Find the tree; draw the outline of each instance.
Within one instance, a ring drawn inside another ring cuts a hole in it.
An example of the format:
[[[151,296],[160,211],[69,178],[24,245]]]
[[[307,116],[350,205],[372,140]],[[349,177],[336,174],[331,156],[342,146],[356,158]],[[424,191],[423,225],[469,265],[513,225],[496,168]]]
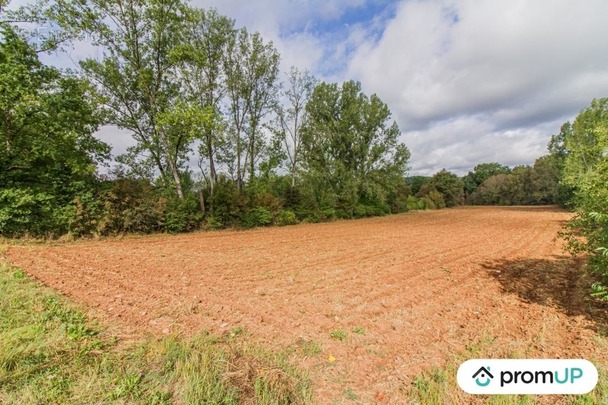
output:
[[[130,159],[123,159],[135,167],[139,164],[154,166],[166,185],[172,185],[178,197],[183,200],[182,172],[189,146],[184,134],[159,124],[158,119],[176,105],[179,88],[171,74],[175,62],[170,56],[172,50],[180,43],[183,33],[182,26],[187,10],[180,0],[115,0],[75,1],[59,0],[49,9],[49,15],[66,31],[76,36],[87,35],[94,39],[93,44],[103,49],[103,57],[99,60],[89,58],[80,62],[85,75],[95,82],[104,98],[107,116],[106,122],[131,131],[137,145],[129,150]]]
[[[436,190],[443,195],[446,207],[452,207],[464,204],[464,182],[455,174],[444,169],[433,176],[429,184],[435,187]]]
[[[555,164],[550,154],[537,159],[533,167],[530,171],[531,192],[530,199],[530,203],[535,204],[554,204],[558,201],[560,192],[559,186],[560,174],[559,168]]]
[[[109,156],[109,147],[91,136],[97,130],[100,120],[94,95],[86,82],[73,77],[63,75],[56,69],[45,66],[39,61],[35,49],[6,24],[0,24],[0,141],[2,146],[0,150],[0,234],[8,235],[19,234],[27,232],[38,235],[45,233],[61,233],[67,231],[69,220],[66,210],[76,196],[92,191],[95,182],[96,164]]]
[[[478,187],[477,191],[473,194],[471,199],[474,204],[487,205],[509,205],[513,204],[513,200],[519,198],[520,192],[518,188],[518,184],[514,181],[515,177],[513,175],[501,173],[492,176],[487,179]]]
[[[571,131],[564,133],[564,145],[566,149],[565,167],[564,178],[565,182],[577,187],[576,193],[584,186],[580,181],[586,181],[596,176],[598,167],[605,163],[607,152],[605,148],[607,147],[605,129],[608,119],[608,98],[593,101],[591,106],[580,113],[572,125]]]
[[[608,301],[608,216],[608,146],[608,98],[592,100],[591,106],[581,112],[577,117],[571,127],[571,131],[564,131],[564,144],[566,151],[565,156],[563,182],[574,191],[574,204],[576,211],[576,216],[568,226],[569,231],[565,234],[574,253],[582,252],[589,254],[591,268],[601,276],[601,283],[594,285],[594,295]]]
[[[441,193],[430,182],[422,185],[419,190],[416,196],[421,199],[424,209],[441,209],[446,208],[446,205],[443,194]]]
[[[278,88],[278,80],[280,57],[278,53],[271,43],[264,43],[260,34],[256,32],[250,38],[251,43],[250,50],[243,62],[246,64],[247,79],[244,84],[245,95],[248,99],[249,109],[248,123],[246,131],[248,138],[249,181],[253,182],[255,175],[255,169],[258,158],[265,148],[265,140],[260,133],[263,121],[267,114],[273,110],[276,103]]]
[[[423,176],[412,176],[407,178],[407,183],[411,188],[412,194],[417,194],[424,185],[429,183],[431,179],[431,177]]]
[[[276,127],[276,137],[281,144],[288,160],[288,168],[291,178],[291,189],[294,190],[301,159],[302,147],[302,128],[307,125],[308,115],[306,111],[306,106],[312,95],[316,82],[313,76],[307,71],[301,72],[296,68],[292,67],[288,75],[288,80],[287,87],[281,95],[286,100],[286,105],[277,104],[276,112],[278,124]]]
[[[561,180],[564,176],[564,171],[566,160],[568,153],[565,143],[566,138],[572,136],[572,126],[570,122],[567,122],[561,126],[559,134],[552,136],[548,146],[551,166],[557,174],[559,180],[556,191],[555,202],[563,206],[569,207],[572,205],[573,193],[573,188]]]
[[[307,178],[312,183],[321,204],[328,204],[336,207],[347,216],[353,215],[355,208],[360,202],[381,205],[386,203],[386,192],[400,184],[405,173],[410,154],[405,145],[399,142],[400,131],[395,121],[391,122],[391,114],[388,106],[375,95],[369,97],[362,92],[360,84],[349,80],[342,85],[322,83],[316,86],[306,107],[308,122],[303,132],[302,145]]]
[[[191,138],[201,140],[199,148],[201,170],[204,176],[209,178],[210,199],[212,213],[214,192],[217,185],[218,171],[216,156],[220,150],[224,147],[225,141],[223,134],[224,128],[221,107],[221,103],[227,92],[226,83],[226,74],[224,70],[224,60],[228,51],[228,47],[236,34],[233,20],[218,14],[216,10],[189,9],[186,15],[185,28],[183,42],[172,51],[172,57],[176,62],[176,71],[181,89],[180,94],[188,103],[199,111],[190,111],[195,114],[205,113],[205,119],[190,121],[196,128]],[[208,173],[203,167],[203,162],[208,169]]]
[[[272,43],[264,43],[259,33],[249,34],[247,30],[243,28],[230,42],[224,64],[226,75],[228,102],[231,120],[231,140],[234,148],[223,158],[228,162],[235,177],[237,188],[242,191],[245,173],[249,170],[250,182],[255,177],[255,164],[266,144],[260,134],[262,121],[274,105],[277,87],[279,56]]]
[[[494,162],[491,163],[482,163],[477,165],[472,172],[469,172],[463,179],[465,192],[467,196],[473,194],[482,183],[492,176],[499,174],[506,174],[510,173],[510,167]]]

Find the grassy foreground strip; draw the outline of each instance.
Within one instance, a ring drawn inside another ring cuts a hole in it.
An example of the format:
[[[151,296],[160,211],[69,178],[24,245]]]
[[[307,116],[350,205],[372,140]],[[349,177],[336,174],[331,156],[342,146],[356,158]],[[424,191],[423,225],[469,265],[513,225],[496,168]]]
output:
[[[94,403],[191,404],[236,404],[245,403],[268,404],[303,404],[312,402],[311,388],[307,375],[291,366],[285,353],[268,352],[253,345],[237,330],[224,338],[202,335],[188,339],[172,336],[160,340],[151,338],[135,344],[119,344],[77,310],[73,304],[29,277],[19,269],[12,268],[5,262],[0,262],[0,404]]]
[[[418,376],[412,383],[408,396],[414,404],[456,404],[475,403],[497,405],[551,404],[575,404],[579,405],[608,404],[608,370],[593,359],[590,359],[598,369],[599,377],[597,387],[590,393],[585,395],[567,396],[502,395],[492,396],[475,396],[467,394],[459,388],[456,379],[456,374],[460,365],[466,360],[474,358],[494,358],[495,348],[492,348],[493,340],[489,335],[485,335],[476,343],[467,346],[466,352],[458,356],[453,357],[444,368],[434,368]],[[604,336],[597,336],[597,345],[608,351],[608,339]],[[530,357],[518,352],[514,352],[510,355],[503,358],[525,358]]]

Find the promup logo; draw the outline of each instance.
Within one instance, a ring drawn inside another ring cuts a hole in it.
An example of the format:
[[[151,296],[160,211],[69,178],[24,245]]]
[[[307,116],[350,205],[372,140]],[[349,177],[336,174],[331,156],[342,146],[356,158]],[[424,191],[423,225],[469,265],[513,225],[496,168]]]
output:
[[[590,392],[597,385],[598,375],[597,370],[593,364],[585,360],[551,360],[547,359],[525,360],[480,359],[467,361],[460,366],[457,376],[458,385],[466,392],[472,394],[584,394]]]
[[[490,367],[481,367],[473,376],[474,379],[476,384],[481,387],[485,387],[489,385],[491,381],[494,377],[490,372]]]

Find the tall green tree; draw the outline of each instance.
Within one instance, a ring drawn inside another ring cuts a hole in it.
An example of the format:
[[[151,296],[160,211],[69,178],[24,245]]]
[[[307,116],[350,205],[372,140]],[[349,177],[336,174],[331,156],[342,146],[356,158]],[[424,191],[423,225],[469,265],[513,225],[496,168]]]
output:
[[[154,167],[166,185],[171,185],[180,199],[184,198],[182,176],[189,146],[184,134],[159,123],[159,116],[165,114],[176,105],[179,87],[171,73],[175,62],[170,56],[173,49],[181,42],[183,34],[183,21],[186,17],[187,9],[180,0],[103,0],[81,1],[57,0],[49,11],[49,16],[74,37],[85,35],[93,39],[93,44],[103,51],[100,59],[89,58],[80,62],[85,75],[95,83],[103,96],[107,115],[107,123],[129,130],[138,144],[129,150],[130,158],[122,160],[134,166]]]
[[[406,146],[399,141],[400,131],[396,123],[391,120],[391,113],[387,105],[376,95],[368,96],[362,92],[360,83],[349,81],[342,85],[322,83],[317,85],[307,106],[308,120],[302,139],[302,144],[308,179],[313,183],[323,204],[335,205],[351,216],[360,201],[386,202],[386,192],[402,182],[410,154]]]
[[[280,57],[272,43],[265,43],[259,33],[250,34],[244,27],[230,42],[224,65],[226,76],[228,107],[230,119],[230,143],[234,146],[225,155],[224,160],[227,161],[240,192],[243,188],[245,176],[248,170],[250,182],[254,179],[256,164],[265,147],[265,139],[260,135],[264,117],[274,108],[278,87],[278,78]]]
[[[565,131],[564,136],[565,156],[563,182],[574,190],[574,204],[577,214],[569,226],[570,231],[567,235],[570,245],[574,252],[583,252],[589,254],[591,268],[602,276],[602,283],[595,285],[595,295],[608,301],[608,115],[608,98],[595,100],[577,116],[569,131]]]
[[[266,140],[262,133],[262,126],[267,115],[274,110],[277,102],[279,86],[278,78],[279,72],[280,56],[271,42],[265,43],[258,32],[250,36],[250,50],[243,62],[246,68],[246,79],[244,83],[245,96],[248,98],[249,112],[246,130],[248,141],[248,148],[247,153],[249,165],[249,181],[254,182],[256,166],[266,148]]]
[[[92,136],[100,122],[95,97],[87,83],[74,77],[64,75],[56,69],[44,65],[39,61],[35,49],[6,24],[0,24],[0,145],[0,234],[10,235],[24,233],[40,234],[66,232],[69,224],[66,209],[77,195],[89,192],[93,189],[97,164],[109,156],[109,147]]]
[[[464,189],[466,196],[473,194],[481,184],[491,177],[498,174],[507,174],[511,171],[509,167],[495,162],[489,163],[482,163],[475,166],[474,170],[468,173],[463,179],[464,185]]]
[[[219,14],[216,10],[190,9],[186,14],[183,42],[172,51],[172,56],[176,62],[176,66],[182,97],[186,99],[188,103],[202,111],[212,112],[211,120],[202,120],[190,122],[198,128],[194,138],[201,141],[199,148],[201,167],[204,177],[209,179],[210,200],[212,205],[215,188],[217,187],[218,171],[216,156],[225,145],[224,126],[221,107],[227,91],[224,63],[229,45],[237,34],[233,20]]]
[[[553,159],[550,155],[546,155],[537,159],[530,171],[530,184],[531,188],[530,197],[530,203],[535,204],[554,204],[560,201],[560,190],[559,183],[561,174]]]
[[[550,161],[551,165],[558,176],[558,183],[555,198],[555,202],[566,207],[571,207],[573,202],[573,187],[560,180],[564,177],[564,172],[568,150],[566,147],[565,142],[566,138],[572,137],[572,126],[570,122],[567,122],[562,125],[558,134],[552,136],[548,146]]]
[[[302,147],[302,128],[307,125],[308,117],[306,106],[312,95],[316,81],[312,75],[307,71],[300,72],[297,68],[292,67],[288,75],[287,85],[283,90],[281,95],[285,104],[277,103],[276,112],[277,118],[275,128],[275,135],[281,145],[287,160],[287,168],[290,174],[291,180],[291,189],[294,190],[296,184],[296,180],[301,163]]]
[[[432,177],[430,181],[430,185],[434,186],[436,190],[442,194],[445,202],[446,207],[452,207],[464,204],[464,182],[455,174],[443,169]]]

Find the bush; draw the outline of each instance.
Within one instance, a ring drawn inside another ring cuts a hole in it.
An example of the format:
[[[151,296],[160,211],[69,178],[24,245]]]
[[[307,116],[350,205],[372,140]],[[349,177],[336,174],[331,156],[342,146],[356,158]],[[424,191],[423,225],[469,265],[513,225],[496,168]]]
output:
[[[420,200],[420,209],[425,210],[430,210],[437,209],[433,201],[427,197],[422,197]]]
[[[354,216],[357,218],[371,217],[376,216],[381,216],[385,215],[390,212],[390,207],[385,204],[372,205],[358,204],[355,208]]]
[[[408,207],[408,202],[410,197],[415,198],[411,196],[400,195],[393,199],[391,202],[390,212],[394,214],[402,213],[410,210]]]
[[[194,230],[200,226],[202,219],[202,213],[199,207],[198,202],[193,196],[188,196],[181,200],[176,198],[169,199],[165,209],[165,215],[164,222],[166,231],[172,233],[186,232]]]
[[[416,196],[421,199],[422,209],[441,209],[447,207],[443,196],[433,185],[429,184],[424,184]]]
[[[69,227],[69,232],[74,236],[80,237],[90,235],[98,232],[99,223],[103,213],[103,202],[96,196],[92,195],[92,193],[88,193],[75,197],[72,203],[69,207],[69,217],[68,221]]]
[[[205,220],[204,224],[204,228],[207,230],[216,230],[225,228],[224,224],[216,217],[214,216],[208,216]]]
[[[422,201],[413,196],[408,196],[406,202],[406,210],[409,211],[424,209]]]
[[[216,223],[220,223],[222,227],[226,227],[240,224],[242,219],[245,215],[247,204],[247,200],[244,196],[240,194],[235,184],[231,179],[221,176],[218,180],[212,201],[213,209],[212,215]]]
[[[247,212],[243,218],[242,223],[245,228],[252,228],[260,226],[264,226],[272,224],[273,216],[269,209],[264,207],[255,207]]]
[[[157,194],[151,184],[145,180],[127,179],[120,179],[111,182],[101,198],[103,202],[103,212],[97,230],[102,235],[112,235],[126,233],[148,233],[164,231],[164,218],[166,210],[167,199]]]
[[[296,215],[293,211],[289,210],[282,210],[278,213],[276,222],[278,226],[292,225],[297,224],[298,222]]]
[[[277,197],[267,192],[263,192],[254,195],[252,199],[254,207],[261,207],[265,208],[272,213],[278,213],[282,209],[283,205],[281,200]]]
[[[337,212],[337,210],[333,208],[326,208],[322,210],[321,209],[319,217],[321,221],[329,221],[334,220],[338,218],[344,218],[345,214],[343,211]]]
[[[52,195],[39,191],[27,188],[10,188],[0,190],[0,234],[7,236],[20,236],[26,234],[37,236],[41,236],[47,234],[59,234],[63,233],[67,230],[67,226],[66,222],[62,220],[66,213],[64,207],[56,206],[56,198]]]
[[[357,218],[362,218],[368,216],[368,207],[362,204],[357,204],[354,211],[354,216]]]
[[[446,204],[445,202],[442,194],[435,190],[431,190],[426,198],[430,200],[432,202],[434,210],[435,209],[441,209],[446,208]]]

